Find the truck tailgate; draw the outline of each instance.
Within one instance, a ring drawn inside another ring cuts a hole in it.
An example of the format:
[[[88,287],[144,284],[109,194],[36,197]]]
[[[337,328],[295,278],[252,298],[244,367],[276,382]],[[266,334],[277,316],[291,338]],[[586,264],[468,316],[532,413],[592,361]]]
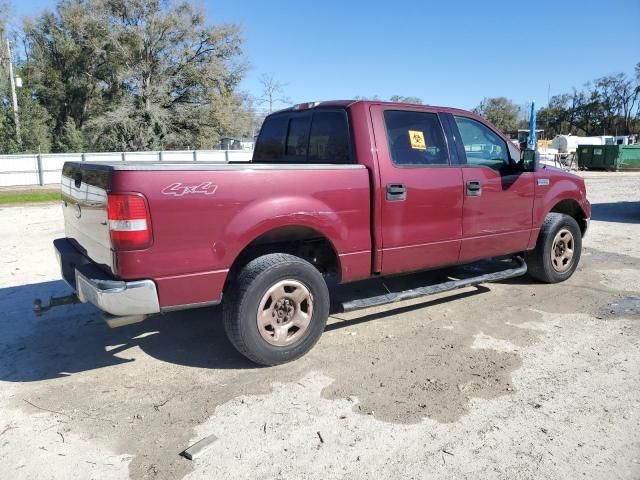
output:
[[[66,236],[81,252],[107,271],[115,273],[114,262],[109,233],[107,214],[107,192],[110,187],[112,171],[94,164],[66,163],[63,169],[61,183],[61,190]]]

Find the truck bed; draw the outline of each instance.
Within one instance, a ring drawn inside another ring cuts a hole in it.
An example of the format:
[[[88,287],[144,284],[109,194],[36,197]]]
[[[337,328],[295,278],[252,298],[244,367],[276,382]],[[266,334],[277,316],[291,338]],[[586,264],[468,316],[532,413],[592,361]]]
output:
[[[180,305],[214,303],[221,298],[223,286],[232,264],[249,244],[262,236],[284,230],[306,229],[330,240],[339,260],[340,276],[345,280],[368,277],[371,273],[371,216],[369,171],[361,165],[307,164],[262,164],[254,163],[222,164],[210,162],[160,162],[110,163],[67,162],[63,168],[62,193],[66,235],[79,250],[116,278],[125,280],[150,279],[157,283],[161,307],[166,310]],[[113,193],[142,193],[149,207],[153,241],[150,247],[140,250],[115,250],[110,246],[107,215],[107,197]]]

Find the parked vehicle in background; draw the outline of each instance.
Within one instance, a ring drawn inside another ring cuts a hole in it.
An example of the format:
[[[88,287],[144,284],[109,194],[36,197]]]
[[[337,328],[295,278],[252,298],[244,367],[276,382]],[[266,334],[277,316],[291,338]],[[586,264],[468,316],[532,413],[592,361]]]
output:
[[[91,302],[106,313],[108,324],[115,326],[143,320],[148,315],[222,303],[225,329],[236,349],[258,364],[273,365],[293,360],[310,350],[324,330],[330,306],[327,276],[339,283],[468,263],[492,257],[513,256],[526,258],[530,275],[544,282],[560,282],[570,277],[576,269],[591,212],[583,180],[562,170],[539,165],[529,151],[525,156],[495,127],[474,113],[449,108],[368,101],[337,101],[297,105],[266,117],[250,164],[156,163],[65,163],[61,191],[66,237],[55,241],[63,275],[81,302]],[[403,292],[343,303],[346,310],[526,273],[526,266],[521,258],[503,271]]]

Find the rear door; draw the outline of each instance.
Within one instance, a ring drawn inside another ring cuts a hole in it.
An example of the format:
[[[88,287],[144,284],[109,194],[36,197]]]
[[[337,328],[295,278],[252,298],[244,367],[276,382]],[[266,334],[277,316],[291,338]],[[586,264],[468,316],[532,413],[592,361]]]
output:
[[[382,255],[382,274],[390,274],[425,269],[457,262],[462,234],[462,207],[463,203],[462,170],[459,165],[451,164],[447,141],[437,112],[422,108],[411,109],[378,105],[372,105],[371,111],[380,175],[381,193]]]
[[[463,235],[459,261],[464,262],[521,251],[527,248],[531,230],[534,193],[534,174],[530,172],[523,172],[510,161],[509,146],[501,136],[486,124],[470,116],[454,115],[450,124],[455,129],[464,148],[458,148],[459,155],[463,160],[464,203],[462,225]]]

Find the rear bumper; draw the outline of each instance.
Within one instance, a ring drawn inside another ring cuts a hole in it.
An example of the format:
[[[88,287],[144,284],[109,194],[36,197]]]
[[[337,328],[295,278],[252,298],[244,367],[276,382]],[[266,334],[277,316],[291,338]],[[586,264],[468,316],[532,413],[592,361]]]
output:
[[[148,315],[159,313],[160,309],[158,294],[155,282],[151,280],[124,281],[116,279],[97,267],[92,261],[85,256],[66,238],[54,240],[54,246],[60,266],[63,278],[76,293],[79,300],[84,303],[91,303],[104,312],[114,316]]]

